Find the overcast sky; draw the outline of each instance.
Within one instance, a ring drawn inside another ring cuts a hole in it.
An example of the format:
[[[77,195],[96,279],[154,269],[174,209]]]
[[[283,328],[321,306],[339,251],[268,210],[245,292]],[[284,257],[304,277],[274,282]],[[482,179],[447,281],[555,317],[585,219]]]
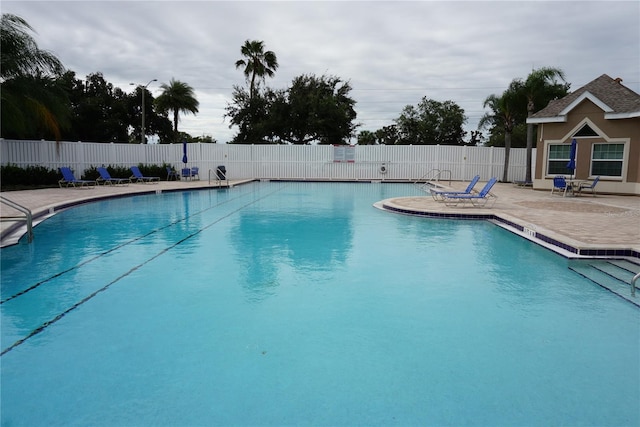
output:
[[[275,51],[280,67],[266,85],[276,89],[287,88],[294,78],[303,74],[332,75],[351,82],[360,130],[375,130],[393,123],[405,105],[417,105],[423,97],[440,101],[452,100],[464,109],[469,121],[464,129],[474,131],[483,112],[482,102],[489,94],[501,94],[514,78],[526,78],[533,68],[556,67],[564,71],[573,91],[603,74],[623,78],[623,84],[640,94],[640,1],[615,2],[501,1],[486,2],[386,1],[258,1],[1,1],[1,12],[22,16],[34,29],[39,48],[51,51],[81,80],[91,73],[102,72],[107,81],[129,93],[135,89],[128,83],[145,84],[156,77],[148,89],[157,97],[161,92],[159,85],[173,78],[193,86],[200,105],[198,115],[182,116],[178,128],[194,136],[210,135],[221,143],[228,142],[236,132],[223,117],[234,85],[246,85],[242,71],[235,69],[235,61],[242,58],[240,48],[246,39],[263,41],[267,50]]]

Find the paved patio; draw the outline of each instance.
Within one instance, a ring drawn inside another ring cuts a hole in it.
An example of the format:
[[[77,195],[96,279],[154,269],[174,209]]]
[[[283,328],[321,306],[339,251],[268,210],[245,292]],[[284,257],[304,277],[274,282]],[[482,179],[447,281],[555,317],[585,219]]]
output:
[[[640,252],[640,197],[599,194],[594,197],[587,195],[576,197],[565,197],[545,191],[537,191],[530,188],[517,187],[507,183],[497,183],[491,192],[498,197],[492,208],[450,207],[435,201],[428,195],[417,197],[399,197],[383,201],[386,205],[407,213],[426,215],[487,215],[499,219],[498,223],[515,225],[524,230],[523,237],[535,239],[534,232],[556,242],[580,249],[592,249],[631,250],[636,258]],[[60,209],[92,200],[134,194],[201,189],[228,185],[232,187],[249,181],[241,180],[222,182],[204,181],[165,181],[155,184],[132,184],[125,186],[100,186],[96,188],[59,188],[4,192],[0,195],[31,210],[36,221]],[[2,221],[2,246],[14,243],[16,238],[10,232],[15,223]],[[5,218],[18,212],[0,203],[0,217]],[[467,182],[453,182],[450,188],[463,191]],[[478,188],[485,184],[479,183]]]

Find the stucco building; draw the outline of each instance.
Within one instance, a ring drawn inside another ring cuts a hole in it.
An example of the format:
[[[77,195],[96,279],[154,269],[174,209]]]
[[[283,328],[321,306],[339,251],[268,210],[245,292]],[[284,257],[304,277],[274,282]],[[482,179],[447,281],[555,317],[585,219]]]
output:
[[[634,194],[640,196],[640,95],[623,85],[621,79],[613,79],[607,75],[603,75],[561,99],[552,101],[544,108],[528,118],[527,123],[538,124],[536,161],[533,185],[535,189],[551,189],[554,177],[560,175],[569,177],[572,173],[576,179],[592,180],[600,176],[596,191],[600,193]],[[575,173],[565,168],[569,160],[570,147],[572,139],[577,140],[576,165]]]

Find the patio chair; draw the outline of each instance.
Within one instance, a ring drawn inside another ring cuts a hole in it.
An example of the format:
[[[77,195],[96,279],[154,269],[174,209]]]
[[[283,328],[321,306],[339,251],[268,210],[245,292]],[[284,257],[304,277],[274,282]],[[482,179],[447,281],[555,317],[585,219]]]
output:
[[[198,180],[200,180],[199,173],[199,167],[192,167],[191,171],[191,175],[192,179],[197,179],[195,178],[196,176]]]
[[[103,167],[98,167],[97,170],[99,172],[100,176],[96,181],[97,184],[103,183],[105,186],[106,184],[113,185],[127,185],[132,182],[130,178],[115,178],[111,177],[107,169]]]
[[[167,181],[172,180],[170,179],[177,180],[178,178],[177,171],[167,166],[166,168],[167,172]]]
[[[90,180],[86,180],[76,179],[72,171],[69,167],[60,167],[60,171],[63,177],[62,179],[58,181],[60,189],[64,186],[67,187],[71,186],[76,187],[95,187],[97,181]]]
[[[572,193],[573,190],[570,184],[567,183],[565,177],[563,176],[556,176],[553,180],[553,186],[551,194],[552,194],[557,190],[563,193],[563,197],[566,196],[567,192]]]
[[[160,177],[155,176],[153,177],[148,177],[143,175],[139,169],[138,166],[131,166],[130,168],[133,174],[131,178],[130,178],[132,182],[152,183],[156,183],[160,181]]]
[[[430,188],[430,192],[432,196],[435,201],[443,201],[446,197],[447,194],[471,194],[475,191],[473,189],[479,180],[481,175],[476,175],[470,182],[467,187],[464,191],[453,191],[439,190]]]
[[[578,194],[581,194],[583,189],[586,190],[591,190],[592,196],[595,197],[595,188],[601,176],[597,176],[591,183],[587,182],[580,183],[577,189]]]
[[[181,171],[181,179],[187,180],[192,178],[191,169],[192,168],[182,168]]]
[[[497,181],[497,177],[492,177],[478,194],[445,194],[444,204],[448,206],[456,206],[459,204],[469,204],[474,207],[492,207],[498,197],[491,193],[490,191]]]

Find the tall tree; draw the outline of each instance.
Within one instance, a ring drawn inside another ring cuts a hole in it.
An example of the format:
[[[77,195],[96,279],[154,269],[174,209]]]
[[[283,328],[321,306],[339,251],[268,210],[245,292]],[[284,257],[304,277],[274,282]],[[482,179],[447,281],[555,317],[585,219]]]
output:
[[[3,14],[0,23],[0,97],[2,120],[2,137],[39,138],[51,135],[58,141],[61,136],[61,128],[68,126],[69,115],[68,100],[64,91],[58,83],[57,79],[64,71],[62,64],[52,53],[38,48],[37,44],[30,33],[34,31],[23,18],[10,14]]]
[[[285,108],[273,109],[274,114],[272,122],[280,124],[279,137],[286,142],[296,144],[305,144],[316,142],[323,144],[345,144],[352,137],[357,126],[354,122],[356,117],[355,102],[349,95],[351,88],[350,84],[334,76],[301,75],[293,80],[292,85],[286,92]]]
[[[269,143],[308,144],[314,143],[325,144],[345,144],[353,135],[358,125],[354,122],[356,115],[354,107],[355,102],[349,95],[351,86],[337,77],[329,76],[302,75],[295,78],[288,89],[274,90],[268,89],[251,97],[244,88],[234,86],[233,102],[227,106],[226,116],[231,118],[231,125],[239,126],[239,133],[234,138],[233,143],[250,143],[254,144]]]
[[[452,101],[441,102],[424,97],[417,106],[407,105],[395,122],[400,135],[399,144],[427,145],[436,144],[453,145],[463,143],[464,130],[463,126],[466,121],[464,110]]]
[[[232,143],[241,144],[258,144],[269,143],[268,136],[271,132],[266,128],[268,105],[267,96],[256,96],[252,100],[245,88],[234,84],[232,94],[233,102],[227,105],[225,116],[230,118],[230,123],[229,127],[236,126],[239,128],[239,133],[233,137]]]
[[[177,138],[178,132],[179,113],[190,113],[194,114],[198,113],[199,103],[195,96],[194,89],[187,84],[176,80],[172,78],[168,84],[165,83],[161,84],[162,94],[155,99],[157,109],[164,113],[173,112],[174,133]]]
[[[357,139],[357,144],[360,145],[376,145],[377,141],[377,139],[375,133],[371,131],[367,130],[363,130],[358,134]]]
[[[565,82],[565,76],[563,71],[558,68],[544,67],[532,71],[522,85],[522,90],[527,101],[527,117],[531,116],[534,112],[546,106],[550,100],[563,97],[568,94],[570,85],[558,83],[558,79]],[[526,151],[526,173],[525,182],[531,182],[531,165],[533,142],[533,124],[527,123]]]
[[[236,68],[244,67],[243,71],[246,79],[249,83],[249,96],[252,100],[256,94],[256,90],[259,85],[260,81],[264,81],[266,77],[273,77],[279,65],[278,64],[276,54],[271,51],[264,51],[264,42],[255,40],[246,40],[241,49],[241,53],[245,59],[237,60],[235,64]]]
[[[519,112],[518,105],[522,96],[522,82],[519,80],[514,80],[506,91],[500,96],[493,94],[487,97],[483,104],[484,108],[490,108],[491,111],[486,113],[480,120],[478,126],[479,130],[490,126],[494,132],[497,128],[504,133],[505,158],[502,181],[505,182],[508,180],[508,172],[512,133],[517,122]]]
[[[73,72],[67,72],[63,77],[70,95],[71,107],[73,112],[71,129],[66,135],[73,140],[100,142],[125,142],[129,141],[128,128],[134,124],[129,106],[133,101],[121,89],[106,81],[100,72],[89,74],[84,82],[75,78]]]
[[[390,125],[382,127],[375,132],[376,139],[378,144],[389,145],[395,145],[399,143],[400,138],[398,129],[396,125]]]
[[[34,39],[29,33],[35,31],[23,18],[10,14],[3,14],[0,23],[0,76],[5,80],[15,77],[29,75],[57,76],[63,74],[64,68],[58,58],[50,52],[40,49]]]

